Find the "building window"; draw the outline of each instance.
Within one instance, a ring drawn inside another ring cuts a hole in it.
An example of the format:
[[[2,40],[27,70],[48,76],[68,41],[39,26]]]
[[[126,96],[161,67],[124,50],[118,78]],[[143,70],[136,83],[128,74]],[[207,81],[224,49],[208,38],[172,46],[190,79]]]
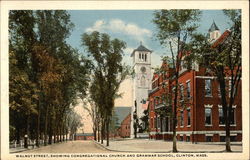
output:
[[[225,142],[225,140],[226,136],[220,136],[220,142]]]
[[[141,60],[141,53],[139,53],[139,60]]]
[[[180,136],[180,141],[183,141],[183,136]]]
[[[235,108],[232,108],[230,118],[230,124],[231,124],[235,125],[236,124],[235,121]]]
[[[212,108],[205,108],[205,125],[212,125]]]
[[[221,97],[220,84],[218,84],[218,97]]]
[[[142,54],[142,62],[144,59],[144,54]]]
[[[162,96],[162,103],[165,104],[166,104],[166,98],[164,94]]]
[[[160,117],[157,117],[157,127],[159,131],[161,127],[161,122]]]
[[[191,92],[190,81],[189,81],[186,83],[187,87],[187,98],[190,98],[191,96]]]
[[[186,142],[190,142],[190,136],[186,136]]]
[[[142,76],[141,79],[141,86],[144,87],[145,87],[146,83],[145,80],[146,82],[145,76]]]
[[[154,128],[154,120],[155,119],[151,118],[151,127]]]
[[[188,117],[187,121],[187,125],[190,126],[191,124],[191,112],[189,108],[187,110],[187,117]]]
[[[184,87],[181,83],[180,85],[180,100],[183,101],[184,99]]]
[[[145,61],[147,61],[147,54],[145,54]]]
[[[154,128],[157,128],[157,118],[155,116],[154,121]]]
[[[169,123],[169,117],[167,117],[165,118],[166,122],[165,120],[166,128],[165,132],[166,131],[169,131],[169,126],[170,128]]]
[[[212,96],[211,82],[211,80],[210,79],[206,79],[205,82],[205,96]]]
[[[206,136],[206,142],[212,142],[213,140],[213,136]]]
[[[232,87],[231,82],[232,84],[231,79],[229,79],[228,86],[228,93],[230,98],[231,94],[231,91]],[[236,90],[234,86],[233,97],[235,96],[235,92]]]
[[[181,111],[181,115],[180,119],[181,117],[180,121],[180,125],[182,128],[184,124],[184,120],[183,111]]]
[[[233,142],[237,141],[237,136],[230,136],[230,141]]]
[[[230,140],[231,142],[236,141],[237,141],[237,136],[230,136]],[[220,136],[220,142],[225,142],[226,140],[226,136],[224,135],[222,136]]]
[[[223,116],[223,111],[222,107],[219,107],[219,125],[225,125],[224,114]]]

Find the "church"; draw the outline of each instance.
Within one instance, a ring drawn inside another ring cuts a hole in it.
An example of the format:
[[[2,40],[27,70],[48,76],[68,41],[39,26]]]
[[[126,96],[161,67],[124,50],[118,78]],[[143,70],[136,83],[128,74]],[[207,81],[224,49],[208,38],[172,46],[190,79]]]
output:
[[[144,125],[142,121],[140,119],[143,115],[143,111],[147,109],[147,107],[148,91],[151,90],[151,81],[152,77],[151,72],[151,55],[152,51],[148,49],[144,46],[143,47],[142,42],[138,48],[133,50],[131,56],[133,60],[133,68],[134,72],[133,79],[133,84],[132,91],[133,93],[132,98],[134,106],[132,107],[131,112],[131,127],[130,137],[133,138],[135,137],[134,132],[134,124],[136,120],[134,119],[136,114],[136,116],[138,120],[138,125],[142,126]],[[139,132],[139,128],[137,128],[137,132]]]

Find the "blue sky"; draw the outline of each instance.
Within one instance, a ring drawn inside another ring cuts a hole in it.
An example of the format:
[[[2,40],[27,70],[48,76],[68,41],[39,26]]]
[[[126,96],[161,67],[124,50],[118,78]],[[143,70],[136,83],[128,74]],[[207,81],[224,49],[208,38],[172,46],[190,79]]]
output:
[[[126,42],[127,46],[124,52],[124,62],[131,65],[131,60],[130,55],[133,50],[138,47],[141,41],[148,49],[153,50],[152,57],[152,67],[161,65],[160,58],[163,55],[169,54],[169,48],[163,48],[155,38],[156,31],[155,24],[152,22],[154,10],[71,10],[67,12],[71,15],[71,20],[75,26],[71,33],[70,37],[67,40],[68,43],[79,50],[84,54],[84,50],[81,44],[81,35],[85,32],[91,32],[96,30],[102,33],[107,33],[113,38],[117,38],[122,40]],[[206,33],[214,20],[222,33],[229,28],[228,22],[228,18],[223,14],[222,10],[203,10],[200,22],[200,26],[197,32]]]

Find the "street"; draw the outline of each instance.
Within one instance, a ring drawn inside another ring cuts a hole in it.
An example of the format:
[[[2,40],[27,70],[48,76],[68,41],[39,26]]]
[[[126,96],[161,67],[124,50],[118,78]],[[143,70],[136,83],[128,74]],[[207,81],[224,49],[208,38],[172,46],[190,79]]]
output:
[[[28,150],[21,153],[103,153],[112,152],[103,148],[97,144],[96,144],[92,141],[67,141],[69,142],[65,142],[51,145],[45,146],[43,146],[39,148],[31,150]]]
[[[172,142],[151,140],[145,139],[128,139],[126,140],[110,140],[110,146],[106,148],[106,142],[104,139],[104,145],[98,144],[93,141],[70,141],[41,147],[39,148],[27,150],[21,153],[97,153],[132,152],[137,152],[160,153],[170,153],[172,149]],[[225,145],[219,144],[195,144],[184,142],[178,142],[177,144],[179,152],[192,153],[218,153],[225,152]],[[242,152],[242,144],[232,144],[232,152]]]

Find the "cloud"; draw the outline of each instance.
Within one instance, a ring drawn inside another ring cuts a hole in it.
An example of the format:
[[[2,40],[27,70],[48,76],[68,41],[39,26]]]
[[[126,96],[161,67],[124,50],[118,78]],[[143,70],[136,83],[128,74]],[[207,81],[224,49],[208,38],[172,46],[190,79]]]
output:
[[[102,20],[97,20],[92,27],[87,28],[85,31],[88,32],[98,31],[102,31],[103,27],[104,29],[105,22]]]
[[[134,48],[130,47],[126,47],[128,48],[124,49],[123,63],[127,64],[128,65],[132,66],[132,57],[130,57],[131,53],[133,52]]]
[[[137,25],[133,23],[127,23],[119,19],[111,19],[111,20],[107,22],[103,20],[98,20],[90,27],[85,30],[87,32],[97,31],[102,32],[108,32],[119,33],[131,36],[131,38],[133,38],[137,40],[143,41],[144,37],[151,37],[152,33],[151,31],[145,28],[142,28]]]

